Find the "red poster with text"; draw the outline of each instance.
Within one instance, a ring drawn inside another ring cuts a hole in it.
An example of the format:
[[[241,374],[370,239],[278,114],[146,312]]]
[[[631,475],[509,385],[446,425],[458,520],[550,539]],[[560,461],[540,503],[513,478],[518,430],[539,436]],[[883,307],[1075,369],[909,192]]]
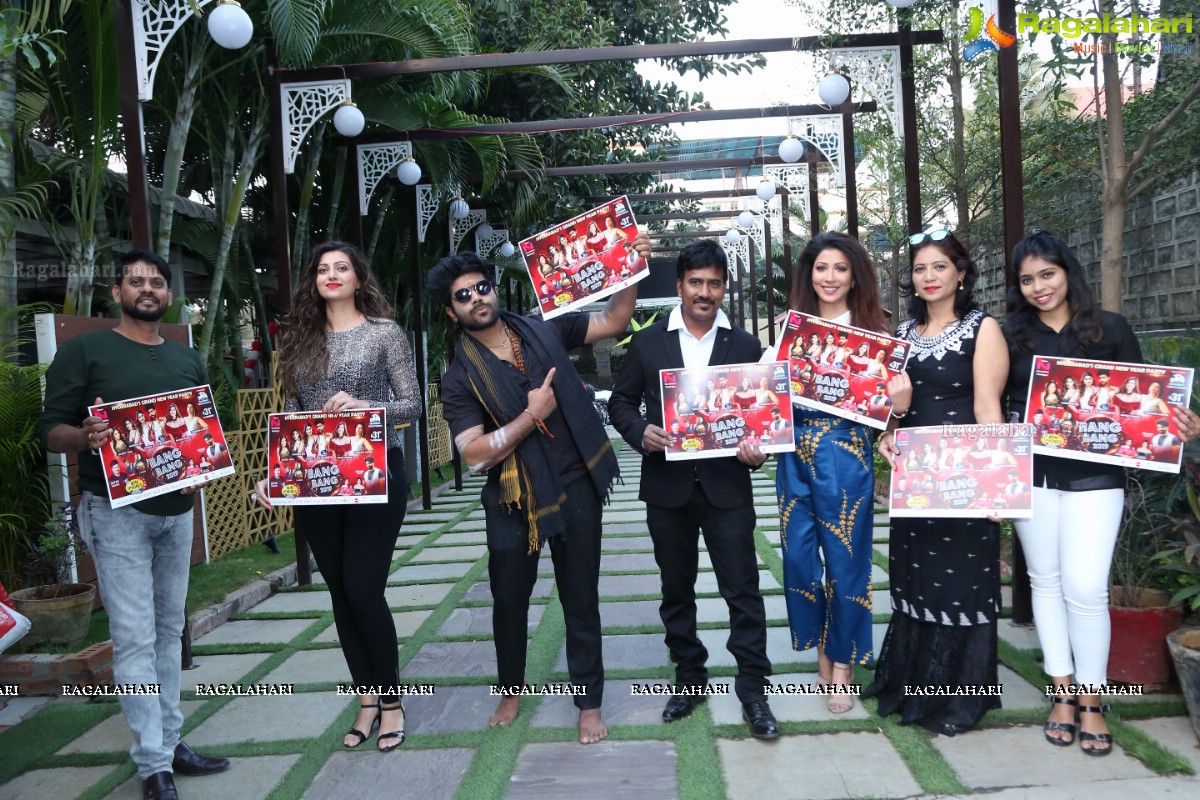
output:
[[[268,418],[268,495],[273,505],[337,505],[387,502],[386,420],[383,408],[365,408],[333,413],[320,411],[270,414]]]
[[[1034,427],[1034,451],[1040,454],[1166,472],[1179,472],[1183,447],[1171,407],[1189,405],[1194,374],[1193,369],[1127,363],[1035,356],[1031,370],[1030,394],[1026,401],[1025,420]]]
[[[892,470],[889,510],[892,518],[983,517],[993,514],[1006,518],[1024,519],[1032,516],[1033,451],[1032,426],[1023,424],[974,424],[903,428],[895,431],[895,442],[899,452],[896,469]]]
[[[648,263],[635,249],[633,243],[638,234],[637,224],[626,197],[622,196],[521,241],[519,245],[544,319],[550,319],[608,296],[648,277]]]
[[[911,352],[908,341],[838,323],[791,310],[782,330],[778,352],[780,358],[788,357],[791,366],[792,392],[799,405],[843,417],[881,430],[886,428],[892,412],[892,404],[886,393],[886,384],[892,375],[904,369]]]
[[[205,484],[214,479],[233,474],[235,470],[209,386],[205,385],[161,394],[90,406],[89,414],[107,419],[113,432],[100,450],[111,507],[117,508],[159,495]]]
[[[793,450],[793,417],[787,362],[776,361],[685,369],[668,369],[660,371],[664,426],[670,439],[664,455],[668,461],[734,456],[741,441],[747,438],[758,444],[765,453],[789,452]]]

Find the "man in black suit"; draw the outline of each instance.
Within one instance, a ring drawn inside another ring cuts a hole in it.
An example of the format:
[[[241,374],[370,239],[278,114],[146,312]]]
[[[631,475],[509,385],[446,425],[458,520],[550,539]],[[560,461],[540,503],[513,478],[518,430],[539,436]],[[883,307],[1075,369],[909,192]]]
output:
[[[666,462],[663,452],[670,436],[663,426],[659,369],[756,362],[762,351],[757,339],[745,331],[732,328],[721,307],[729,275],[725,253],[715,241],[700,240],[681,250],[677,265],[677,289],[682,301],[669,317],[634,335],[609,402],[611,422],[629,444],[644,455],[639,498],[647,503],[647,520],[663,582],[660,615],[666,629],[666,642],[676,665],[676,689],[698,691],[708,684],[707,651],[696,633],[695,581],[697,577],[699,533],[702,529],[721,593],[729,606],[731,631],[727,646],[739,665],[734,686],[753,737],[774,740],[780,731],[763,692],[772,668],[766,653],[766,628],[753,535],[755,520],[749,472],[766,460],[757,442],[742,441],[736,457]],[[673,695],[662,714],[668,723],[688,716],[705,695],[681,693]],[[644,399],[646,418],[638,412]]]

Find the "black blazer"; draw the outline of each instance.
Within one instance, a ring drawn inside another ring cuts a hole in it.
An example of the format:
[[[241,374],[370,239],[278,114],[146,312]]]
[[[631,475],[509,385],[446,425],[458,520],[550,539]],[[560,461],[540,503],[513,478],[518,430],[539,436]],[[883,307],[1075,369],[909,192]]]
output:
[[[684,367],[678,331],[667,331],[668,319],[663,319],[634,335],[608,404],[612,424],[627,442],[644,456],[641,475],[639,499],[649,504],[670,508],[682,507],[692,495],[694,482],[698,476],[709,502],[717,508],[735,508],[752,505],[750,469],[732,456],[691,461],[666,461],[663,453],[646,453],[642,446],[643,433],[649,424],[663,426],[659,370]],[[763,349],[758,339],[740,328],[718,328],[709,365],[757,362]],[[646,405],[646,416],[642,417],[638,409],[643,399]]]

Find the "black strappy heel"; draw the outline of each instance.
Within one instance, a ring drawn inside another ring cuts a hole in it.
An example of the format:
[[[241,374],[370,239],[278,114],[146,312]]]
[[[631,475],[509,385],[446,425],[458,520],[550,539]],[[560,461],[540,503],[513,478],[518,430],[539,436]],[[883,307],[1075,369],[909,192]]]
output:
[[[1106,733],[1097,735],[1080,730],[1079,736],[1081,748],[1086,755],[1097,757],[1108,756],[1114,749],[1112,734]],[[1081,706],[1079,710],[1080,714],[1087,713],[1093,713],[1103,715],[1112,710],[1109,704],[1103,704],[1098,706]],[[1081,747],[1084,743],[1089,741],[1097,742],[1109,745],[1106,749]]]
[[[377,740],[377,747],[382,752],[387,752],[399,749],[406,739],[406,731],[402,728],[398,731],[379,734]],[[404,715],[403,697],[395,704],[381,704],[380,709],[380,719],[383,711],[387,711],[400,710]],[[397,744],[387,747],[378,747],[387,739],[397,739]]]
[[[1076,736],[1076,724],[1047,721],[1043,727],[1045,739],[1051,744],[1058,747],[1068,747],[1074,744]],[[1071,697],[1064,698],[1057,696],[1053,696],[1050,701],[1055,704],[1062,704],[1078,708],[1078,699]],[[1072,736],[1068,741],[1051,736],[1050,731],[1064,731]]]
[[[380,723],[382,710],[381,703],[377,701],[375,704],[362,704],[360,708],[374,708],[379,709],[366,734],[356,728],[352,728],[345,734],[348,736],[353,736],[357,737],[357,741],[353,744],[343,744],[344,748],[352,749],[356,748],[369,739],[371,735]]]

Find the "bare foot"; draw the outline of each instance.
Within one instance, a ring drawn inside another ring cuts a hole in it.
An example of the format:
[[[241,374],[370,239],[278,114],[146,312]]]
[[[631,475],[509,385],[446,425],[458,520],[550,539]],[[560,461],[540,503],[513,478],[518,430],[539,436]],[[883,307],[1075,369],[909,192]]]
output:
[[[520,698],[519,696],[505,696],[500,701],[496,709],[489,718],[489,726],[496,727],[506,727],[512,724],[516,718],[518,713]]]
[[[599,708],[581,710],[579,716],[579,740],[581,744],[590,744],[598,742],[607,737],[608,731],[601,717],[601,712]]]

